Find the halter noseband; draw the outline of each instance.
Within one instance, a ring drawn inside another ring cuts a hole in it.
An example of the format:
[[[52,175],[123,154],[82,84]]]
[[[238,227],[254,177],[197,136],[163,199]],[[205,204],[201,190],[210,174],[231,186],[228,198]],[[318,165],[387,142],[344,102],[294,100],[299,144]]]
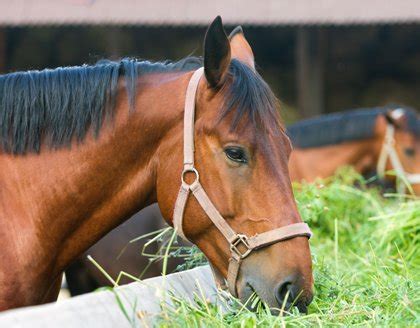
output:
[[[397,176],[403,180],[397,183],[397,191],[400,193],[405,193],[406,189],[405,183],[407,182],[410,184],[420,184],[420,174],[407,173],[404,169],[395,147],[395,128],[392,124],[388,123],[384,140],[382,147],[377,165],[377,172],[379,177],[382,178],[385,176],[386,168],[386,164],[389,157],[393,169],[394,169]]]
[[[186,94],[184,118],[184,164],[183,171],[181,175],[181,185],[175,205],[173,217],[173,224],[178,234],[186,240],[182,227],[184,212],[187,200],[191,192],[207,215],[229,243],[231,254],[228,267],[227,284],[220,271],[211,265],[216,282],[220,288],[224,289],[228,288],[232,295],[237,296],[236,284],[241,264],[243,260],[254,250],[285,240],[300,236],[304,236],[310,238],[312,234],[307,224],[302,222],[288,225],[269,231],[249,237],[243,234],[236,233],[223,218],[207,195],[199,181],[199,174],[197,170],[194,166],[194,126],[195,102],[196,94],[199,82],[203,74],[203,67],[194,72],[189,82]],[[189,184],[184,180],[184,176],[187,172],[191,172],[195,174],[195,181]]]

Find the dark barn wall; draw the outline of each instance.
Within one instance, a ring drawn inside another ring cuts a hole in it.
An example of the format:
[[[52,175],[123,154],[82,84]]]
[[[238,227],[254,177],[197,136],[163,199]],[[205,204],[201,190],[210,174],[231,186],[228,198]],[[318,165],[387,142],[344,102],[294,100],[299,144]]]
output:
[[[399,103],[416,107],[420,104],[420,25],[392,25],[388,26],[332,27],[308,27],[304,29],[309,37],[306,68],[301,65],[298,50],[302,45],[301,27],[260,27],[244,26],[245,33],[254,50],[259,70],[263,76],[273,88],[283,103],[283,115],[287,122],[322,111],[329,112],[359,107],[384,105],[391,103]],[[40,27],[6,28],[3,38],[7,39],[2,71],[11,71],[93,63],[100,59],[129,56],[152,60],[179,59],[187,55],[200,55],[205,28],[189,27]],[[0,66],[2,62],[1,51],[1,31],[0,34]],[[305,102],[308,109],[304,108]]]
[[[325,69],[327,48],[327,30],[323,28],[302,27],[297,29],[296,34],[297,43],[296,48],[296,65],[297,89],[298,99],[297,105],[303,117],[312,117],[321,114],[325,111],[325,77],[326,73]]]
[[[372,106],[398,103],[420,108],[420,25],[397,25],[361,27],[348,28],[342,27],[328,30],[329,47],[327,63],[326,86],[327,94],[326,109],[330,111],[357,106]]]
[[[0,73],[1,73],[5,72],[6,68],[6,31],[5,29],[0,27]]]

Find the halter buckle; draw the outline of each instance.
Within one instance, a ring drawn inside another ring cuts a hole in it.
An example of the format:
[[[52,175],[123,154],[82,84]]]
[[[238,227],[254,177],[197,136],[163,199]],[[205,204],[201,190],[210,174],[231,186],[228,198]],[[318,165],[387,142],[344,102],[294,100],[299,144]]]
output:
[[[231,252],[237,255],[241,260],[248,256],[251,253],[252,249],[249,244],[247,236],[242,234],[237,234],[234,238],[230,243],[230,248]],[[247,249],[243,252],[239,249],[239,246],[243,246]]]

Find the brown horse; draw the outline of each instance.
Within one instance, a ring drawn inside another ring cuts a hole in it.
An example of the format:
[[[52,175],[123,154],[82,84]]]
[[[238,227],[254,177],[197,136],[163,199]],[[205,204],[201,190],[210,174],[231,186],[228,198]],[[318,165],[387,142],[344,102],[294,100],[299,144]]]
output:
[[[288,133],[293,141],[294,149],[291,156],[289,168],[291,179],[295,181],[305,180],[309,182],[330,176],[341,166],[345,165],[354,167],[359,173],[366,174],[376,173],[380,176],[392,181],[395,186],[395,175],[384,174],[393,170],[403,179],[407,180],[415,194],[420,195],[420,182],[417,178],[420,172],[420,152],[415,149],[419,147],[419,121],[415,110],[405,109],[388,110],[384,109],[367,109],[327,115],[303,121],[288,127]],[[392,149],[387,148],[389,142]]]
[[[293,180],[298,181],[304,180],[309,181],[330,176],[341,166],[345,165],[354,167],[357,171],[366,176],[377,174],[377,169],[386,134],[391,126],[395,129],[394,144],[405,173],[420,173],[420,156],[419,121],[414,111],[409,109],[372,108],[374,109],[353,110],[342,113],[330,114],[307,120],[288,126],[288,132],[295,147],[289,162],[289,168]],[[161,216],[158,207],[149,207],[146,212],[142,211],[129,220],[126,225],[119,227],[111,232],[103,239],[89,249],[83,257],[75,262],[66,273],[70,290],[74,294],[90,292],[100,286],[110,285],[101,272],[96,269],[86,258],[86,254],[91,254],[113,277],[117,276],[121,270],[137,275],[149,264],[148,259],[140,254],[141,245],[132,244],[117,260],[117,256],[124,248],[130,239],[146,234],[159,228],[156,218]],[[161,263],[157,262],[151,264],[144,277],[160,275],[162,271]],[[420,183],[411,183],[416,195],[420,195]],[[388,185],[395,185],[395,176],[387,175]],[[169,267],[169,271],[173,271],[180,262],[174,260]],[[394,169],[392,161],[386,160],[386,170]]]
[[[241,30],[237,28],[228,39],[219,17],[209,26],[204,43],[204,76],[198,81],[195,73],[196,100],[184,96],[192,82],[193,70],[198,69],[202,61],[195,59],[187,59],[177,63],[167,64],[133,61],[103,62],[90,66],[10,74],[0,77],[1,110],[0,115],[0,248],[2,252],[0,271],[0,310],[56,300],[59,289],[62,273],[71,262],[108,232],[145,206],[157,202],[166,221],[171,224],[175,206],[181,182],[184,116],[186,99],[196,107],[196,118],[188,137],[195,136],[195,169],[200,173],[200,180],[188,185],[192,177],[187,173],[182,188],[194,188],[181,217],[184,234],[203,251],[214,268],[224,277],[228,277],[228,264],[230,256],[237,263],[233,288],[241,300],[246,300],[254,291],[271,307],[290,306],[293,299],[300,310],[305,310],[312,298],[313,282],[307,228],[301,221],[293,196],[287,164],[291,148],[289,140],[279,122],[276,99],[267,85],[256,72],[252,51]],[[177,204],[183,206],[183,200],[178,199]]]

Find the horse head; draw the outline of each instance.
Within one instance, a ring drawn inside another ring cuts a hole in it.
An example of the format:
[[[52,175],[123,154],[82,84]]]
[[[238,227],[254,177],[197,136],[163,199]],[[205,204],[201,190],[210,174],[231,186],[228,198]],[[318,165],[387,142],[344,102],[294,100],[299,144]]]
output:
[[[310,250],[306,230],[293,233],[288,231],[282,239],[280,234],[289,229],[303,225],[296,206],[288,171],[288,160],[291,150],[291,144],[280,121],[276,97],[255,69],[254,54],[241,29],[237,27],[228,38],[219,16],[209,27],[204,41],[204,73],[201,79],[199,73],[194,73],[193,79],[197,78],[195,101],[196,116],[192,126],[194,151],[193,155],[193,168],[185,169],[185,156],[183,182],[187,196],[189,188],[196,197],[182,198],[182,190],[178,193],[182,168],[182,155],[183,133],[181,121],[176,132],[176,141],[161,149],[157,179],[157,197],[163,216],[172,224],[175,202],[184,204],[181,210],[181,229],[183,234],[201,249],[216,272],[228,280],[230,290],[245,302],[254,292],[271,307],[289,307],[294,304],[304,311],[312,299],[313,282]],[[239,253],[238,268],[233,281],[229,276],[231,256]],[[214,220],[208,217],[215,211],[221,214]],[[199,180],[201,192],[193,188]],[[254,248],[246,243],[256,242]],[[228,241],[231,232],[237,233]],[[206,196],[195,195],[205,191]]]
[[[386,171],[395,171],[395,176],[386,175],[386,178],[395,181],[396,177],[403,181],[398,183],[401,192],[409,184],[416,195],[420,195],[420,142],[417,125],[418,119],[413,111],[402,109],[398,109],[390,110],[383,114],[378,116],[376,124],[376,133],[382,143],[381,151],[378,163],[378,174],[384,177]]]

